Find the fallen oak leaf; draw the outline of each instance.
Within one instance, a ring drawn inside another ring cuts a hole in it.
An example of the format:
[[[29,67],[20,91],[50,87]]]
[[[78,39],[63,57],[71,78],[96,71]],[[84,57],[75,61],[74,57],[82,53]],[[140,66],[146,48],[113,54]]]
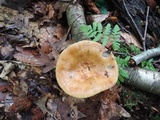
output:
[[[14,59],[15,58],[20,61],[23,62],[30,64],[34,66],[45,66],[44,70],[41,72],[45,73],[49,71],[53,68],[55,67],[56,61],[55,60],[51,60],[47,55],[43,54],[42,54],[39,56],[31,55],[27,55],[19,53],[17,53],[14,55]]]
[[[14,58],[15,58],[19,61],[31,64],[35,66],[44,66],[46,62],[45,61],[40,59],[40,56],[29,55],[29,54],[16,53],[14,56]]]

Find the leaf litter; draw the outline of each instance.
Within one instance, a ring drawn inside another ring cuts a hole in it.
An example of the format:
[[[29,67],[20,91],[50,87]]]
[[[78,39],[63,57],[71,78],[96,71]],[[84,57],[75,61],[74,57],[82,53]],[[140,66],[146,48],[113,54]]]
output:
[[[61,51],[63,51],[66,47],[75,42],[69,39],[65,36],[69,36],[65,26],[64,28],[62,23],[57,23],[56,17],[60,20],[63,16],[65,9],[58,2],[53,6],[53,4],[40,1],[32,4],[31,12],[25,10],[22,14],[15,10],[1,6],[0,19],[2,23],[0,26],[0,43],[1,56],[0,67],[0,108],[1,114],[4,113],[2,117],[10,120],[11,115],[6,113],[11,113],[15,120],[22,119],[26,119],[39,120],[43,119],[50,120],[76,120],[80,119],[85,120],[99,120],[118,119],[122,117],[130,117],[130,114],[120,105],[117,103],[121,103],[119,93],[121,89],[117,87],[103,92],[97,95],[90,98],[84,99],[78,99],[71,97],[67,95],[61,90],[57,84],[54,71],[57,59]],[[92,12],[99,14],[100,12],[92,0],[86,0],[85,2],[86,4]],[[140,47],[139,45],[133,37],[129,38],[133,40],[127,41],[135,44]],[[152,110],[158,111],[159,110],[153,107],[152,106]],[[104,19],[109,15],[105,16],[99,16]],[[63,4],[67,9],[67,4]],[[126,34],[124,39],[127,39]],[[59,7],[55,6],[59,4]],[[56,12],[59,10],[59,13]]]

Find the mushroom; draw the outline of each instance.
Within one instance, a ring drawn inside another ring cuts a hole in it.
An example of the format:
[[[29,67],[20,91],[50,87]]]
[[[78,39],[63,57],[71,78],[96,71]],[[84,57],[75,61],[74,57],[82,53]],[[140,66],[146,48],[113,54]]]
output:
[[[69,94],[71,96],[78,98],[85,98],[93,96],[99,93],[112,87],[116,84],[118,77],[118,68],[117,63],[113,54],[111,53],[104,56],[104,54],[108,50],[99,43],[92,41],[88,40],[84,40],[79,42],[78,42],[71,45],[66,48],[60,55],[57,61],[56,68],[56,78],[59,85],[65,93]]]

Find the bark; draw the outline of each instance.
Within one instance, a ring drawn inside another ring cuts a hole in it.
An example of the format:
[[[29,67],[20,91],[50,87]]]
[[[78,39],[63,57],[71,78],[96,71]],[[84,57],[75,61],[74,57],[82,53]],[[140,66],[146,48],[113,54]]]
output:
[[[160,95],[160,73],[158,72],[145,70],[140,68],[127,68],[128,73],[129,75],[129,79],[127,79],[126,78],[125,83],[141,90],[146,91],[151,93]]]
[[[72,39],[73,39],[77,41],[88,39],[88,38],[84,33],[80,31],[80,26],[86,24],[86,21],[84,16],[84,12],[82,6],[80,4],[76,3],[77,4],[70,4],[67,9],[66,12],[68,24],[71,28]]]
[[[147,11],[147,6],[145,2],[145,0],[112,0],[113,3],[118,11],[121,15],[119,19],[120,20],[124,22],[129,24],[136,37],[141,41],[139,41],[142,45],[144,41],[142,39],[144,35],[145,27],[143,24],[143,20],[145,23],[146,19]],[[148,36],[145,41],[146,41],[146,46],[148,47],[152,46],[150,45],[157,46],[159,44],[160,40],[160,19],[159,17],[154,15],[154,13],[150,11],[148,18],[148,34],[149,34],[155,38],[155,41],[150,40],[150,39]],[[124,6],[126,5],[126,7]],[[124,4],[125,2],[125,5]]]
[[[135,66],[142,62],[142,61],[146,60],[150,58],[152,58],[156,56],[159,56],[160,54],[160,47],[156,47],[158,48],[154,48],[141,53],[135,56],[133,56],[129,62],[130,66]]]

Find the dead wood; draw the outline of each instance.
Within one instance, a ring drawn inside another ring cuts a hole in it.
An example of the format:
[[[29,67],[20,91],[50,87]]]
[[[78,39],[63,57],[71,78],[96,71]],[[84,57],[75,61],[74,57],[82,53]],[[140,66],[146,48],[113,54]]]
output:
[[[77,41],[87,39],[87,37],[84,33],[80,31],[80,26],[86,24],[86,21],[84,16],[84,12],[82,6],[80,4],[76,3],[77,4],[70,4],[67,9],[66,12],[67,19],[68,23],[71,28],[72,39],[76,40]]]
[[[129,25],[134,33],[135,33],[136,37],[140,39],[139,43],[143,44],[143,39],[142,39],[145,32],[145,25],[143,24],[146,20],[147,10],[147,6],[144,0],[114,0],[112,1],[116,8],[120,13],[122,18],[120,19],[123,21],[129,24]],[[150,40],[147,36],[146,40],[146,47],[152,46],[156,46],[158,45],[160,41],[159,42],[160,36],[160,28],[159,30],[160,24],[160,18],[154,15],[152,11],[150,11],[148,18],[148,34],[153,35],[151,36],[155,35],[155,41]],[[126,9],[125,7],[126,4]]]
[[[129,79],[127,79],[126,78],[125,83],[131,86],[135,86],[134,87],[144,91],[151,92],[149,93],[160,95],[160,87],[159,89],[160,83],[160,73],[158,72],[145,70],[140,68],[127,68],[127,70],[129,74]]]

